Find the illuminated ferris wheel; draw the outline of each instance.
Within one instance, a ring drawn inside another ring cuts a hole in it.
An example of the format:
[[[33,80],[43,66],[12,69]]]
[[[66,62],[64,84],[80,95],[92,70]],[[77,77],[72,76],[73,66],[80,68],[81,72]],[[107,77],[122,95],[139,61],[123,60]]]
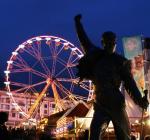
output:
[[[10,58],[7,62],[7,70],[5,71],[6,79],[5,86],[6,84],[7,93],[12,100],[15,107],[18,112],[22,114],[25,118],[29,118],[33,117],[33,115],[39,103],[47,93],[48,95],[54,98],[55,104],[55,111],[59,111],[67,109],[69,106],[66,101],[72,102],[74,104],[80,100],[83,95],[85,99],[90,98],[93,92],[91,82],[89,81],[84,81],[78,84],[79,78],[75,76],[77,71],[76,66],[78,64],[78,60],[83,56],[83,53],[76,47],[68,41],[58,37],[52,36],[39,36],[30,39],[24,42],[16,48],[16,49],[12,54]],[[26,111],[20,106],[19,106],[17,102],[13,96],[15,94],[19,94],[25,96],[37,94],[37,98],[36,99],[30,108]]]

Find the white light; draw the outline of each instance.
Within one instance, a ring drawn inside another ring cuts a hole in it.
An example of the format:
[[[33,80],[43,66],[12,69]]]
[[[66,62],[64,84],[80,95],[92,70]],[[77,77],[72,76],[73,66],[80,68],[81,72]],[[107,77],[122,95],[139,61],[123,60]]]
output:
[[[36,37],[37,42],[38,41],[43,40],[39,37]]]
[[[21,111],[19,113],[23,115],[25,113]]]
[[[18,53],[19,52],[12,52],[12,54],[16,56]]]
[[[25,125],[27,123],[23,122],[22,125]]]
[[[89,81],[90,85],[92,82],[90,79]]]
[[[64,45],[67,46],[70,44],[67,42],[65,42]]]
[[[9,74],[11,72],[7,70],[3,72],[6,74]]]
[[[6,92],[7,95],[11,96],[13,94],[10,92]]]
[[[75,51],[77,49],[75,48],[71,48],[72,51]]]
[[[29,121],[31,121],[35,123],[36,121],[36,119],[30,118]]]
[[[22,44],[18,46],[20,47],[19,48],[23,49],[23,48],[26,46]]]
[[[139,123],[139,120],[135,120],[135,123]]]
[[[81,58],[85,55],[82,54],[77,56],[79,56],[79,58]]]
[[[24,122],[21,124],[25,125],[29,125],[29,123],[28,122]]]
[[[18,105],[16,104],[15,108],[18,112],[19,110],[20,109]]]
[[[51,38],[47,37],[46,39],[47,41],[51,40]]]
[[[6,85],[9,85],[11,83],[8,81],[3,83]]]
[[[14,62],[11,60],[6,62],[9,64],[12,64]]]
[[[27,43],[31,44],[33,41],[32,40],[28,40]]]
[[[12,105],[17,106],[19,104],[15,103],[12,103]]]
[[[60,42],[60,39],[55,39],[55,42]]]
[[[90,90],[90,92],[94,92],[94,90]]]

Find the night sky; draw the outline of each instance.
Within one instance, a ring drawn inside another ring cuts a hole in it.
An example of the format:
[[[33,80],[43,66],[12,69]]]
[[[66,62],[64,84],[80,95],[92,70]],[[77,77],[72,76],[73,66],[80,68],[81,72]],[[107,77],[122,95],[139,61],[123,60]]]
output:
[[[52,35],[64,38],[74,44],[74,45],[79,47],[79,43],[76,34],[74,26],[74,21],[73,19],[75,15],[81,13],[83,17],[82,21],[87,32],[92,41],[98,46],[100,46],[100,39],[101,35],[104,31],[109,30],[116,32],[118,39],[118,47],[117,52],[122,54],[122,49],[121,38],[125,36],[141,35],[146,36],[150,36],[150,0],[87,0],[26,0],[0,0],[0,56],[0,70],[1,76],[5,76],[3,72],[6,68],[7,60],[9,60],[12,51],[14,51],[18,45],[30,38],[40,35]]]

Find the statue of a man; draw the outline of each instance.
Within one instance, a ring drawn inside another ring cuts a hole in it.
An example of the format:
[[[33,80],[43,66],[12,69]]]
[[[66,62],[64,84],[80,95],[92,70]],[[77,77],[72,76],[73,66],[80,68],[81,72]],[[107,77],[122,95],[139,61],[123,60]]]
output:
[[[130,70],[130,61],[120,55],[115,53],[116,43],[116,34],[110,31],[104,32],[102,35],[101,42],[103,49],[96,47],[89,39],[85,32],[81,23],[81,15],[77,15],[75,18],[75,24],[78,37],[84,52],[85,52],[85,56],[79,61],[78,69],[79,69],[78,75],[79,75],[81,79],[91,79],[95,86],[95,95],[96,95],[94,103],[94,113],[90,128],[90,140],[97,140],[101,139],[101,135],[103,131],[104,126],[108,125],[111,120],[114,127],[117,140],[131,140],[130,135],[129,122],[127,114],[125,110],[125,99],[124,95],[120,91],[120,85],[123,80],[125,89],[132,98],[134,102],[142,108],[145,109],[148,107],[148,100],[142,97],[140,92],[137,87]]]

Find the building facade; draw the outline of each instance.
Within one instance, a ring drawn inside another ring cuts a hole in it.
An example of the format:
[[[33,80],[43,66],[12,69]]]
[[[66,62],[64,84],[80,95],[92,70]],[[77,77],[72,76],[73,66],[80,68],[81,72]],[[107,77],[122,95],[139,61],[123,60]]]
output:
[[[4,91],[0,91],[0,112],[7,112],[9,115],[8,122],[5,124],[8,126],[16,127],[24,118],[22,114],[15,109],[15,105],[13,103],[12,99],[6,93],[8,92]],[[35,113],[34,117],[36,120],[40,120],[41,118],[51,116],[49,115],[53,114],[55,107],[55,103],[53,98],[48,97],[44,97],[39,103],[39,104],[36,109],[34,113]],[[31,95],[17,94],[13,94],[13,96],[17,104],[21,107],[23,111],[27,113],[29,109],[32,105],[36,99],[38,95]]]

